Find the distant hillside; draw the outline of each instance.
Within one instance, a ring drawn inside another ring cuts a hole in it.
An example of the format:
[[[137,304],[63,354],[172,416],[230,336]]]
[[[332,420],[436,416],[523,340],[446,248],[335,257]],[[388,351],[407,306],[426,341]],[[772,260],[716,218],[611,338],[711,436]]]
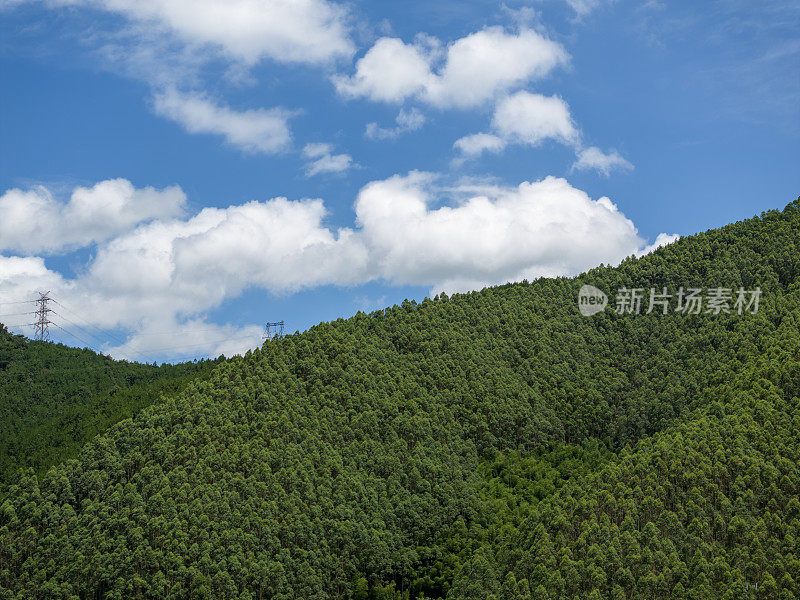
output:
[[[52,465],[75,456],[86,442],[118,421],[132,416],[164,395],[179,393],[192,379],[210,372],[214,362],[189,363],[157,366],[113,360],[87,349],[77,349],[54,343],[31,341],[22,336],[12,334],[0,323],[0,489],[6,483],[17,479],[20,469],[32,467],[41,475]]]
[[[800,555],[800,199],[784,209],[690,237],[614,268],[601,267],[575,278],[541,279],[450,297],[444,295],[320,325],[219,365],[207,379],[193,381],[182,393],[144,409],[89,442],[78,457],[40,476],[24,476],[0,506],[0,597],[81,598],[379,599],[426,598],[521,600],[545,598],[797,598]],[[613,305],[618,288],[721,287],[763,291],[758,312],[616,314],[611,308],[589,318],[579,314],[576,297],[584,283],[606,291]]]

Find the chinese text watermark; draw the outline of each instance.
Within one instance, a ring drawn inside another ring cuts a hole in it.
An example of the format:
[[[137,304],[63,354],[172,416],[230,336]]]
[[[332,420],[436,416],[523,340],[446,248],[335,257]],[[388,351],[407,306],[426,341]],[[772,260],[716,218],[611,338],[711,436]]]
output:
[[[614,311],[618,314],[666,314],[670,312],[687,315],[692,314],[710,314],[714,315],[736,313],[741,315],[745,312],[757,313],[762,292],[759,286],[751,290],[720,287],[705,288],[697,287],[680,287],[676,290],[670,290],[666,287],[656,288],[622,287],[617,290]],[[609,303],[607,295],[601,290],[591,285],[582,285],[578,295],[578,309],[583,316],[590,316],[605,310]]]

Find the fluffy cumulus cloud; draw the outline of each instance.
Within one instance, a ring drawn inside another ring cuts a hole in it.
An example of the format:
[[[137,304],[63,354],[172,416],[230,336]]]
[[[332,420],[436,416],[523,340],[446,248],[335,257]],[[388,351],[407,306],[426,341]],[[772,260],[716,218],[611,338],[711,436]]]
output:
[[[454,162],[458,164],[487,152],[496,153],[502,151],[510,144],[537,147],[548,139],[574,148],[577,159],[572,166],[572,170],[594,170],[607,177],[615,170],[633,170],[633,165],[615,150],[605,153],[597,147],[584,148],[581,134],[574,121],[567,103],[558,96],[546,96],[525,91],[520,91],[501,98],[495,106],[491,123],[491,131],[468,135],[458,139],[453,145],[460,155]]]
[[[435,290],[459,291],[528,278],[576,273],[600,262],[617,262],[643,244],[633,224],[606,197],[594,201],[584,192],[570,186],[566,180],[551,177],[535,182],[525,182],[515,187],[488,188],[474,195],[469,189],[460,190],[461,200],[454,204],[431,208],[442,203],[430,175],[414,173],[368,184],[360,193],[355,206],[359,232],[368,248],[374,275],[399,284],[429,285]]]
[[[499,152],[511,143],[537,146],[549,139],[568,145],[579,144],[580,136],[571,116],[569,108],[565,101],[556,96],[546,96],[525,91],[520,91],[500,99],[495,107],[492,120],[492,132],[473,134],[460,138],[453,145],[464,157],[475,157],[485,152]]]
[[[586,170],[593,169],[608,177],[613,170],[631,170],[635,167],[616,151],[612,150],[611,152],[607,153],[602,152],[599,148],[593,146],[582,150],[578,152],[577,159],[573,165],[573,169],[580,170]]]
[[[351,156],[347,154],[333,154],[333,145],[325,143],[310,143],[305,145],[301,154],[309,161],[306,165],[306,176],[310,177],[322,173],[341,173],[355,166]]]
[[[46,267],[44,259],[40,257],[28,257],[6,256],[0,255],[0,304],[7,302],[18,302],[22,300],[29,299],[35,290],[64,289],[65,282],[62,276]]]
[[[577,273],[601,262],[614,263],[634,253],[648,251],[633,225],[607,197],[594,200],[562,179],[552,177],[511,187],[442,187],[434,175],[414,172],[368,183],[355,198],[356,221],[352,227],[334,229],[325,224],[326,210],[323,200],[292,200],[277,198],[221,208],[207,208],[189,218],[167,217],[133,227],[100,244],[88,263],[71,279],[47,268],[43,257],[0,256],[0,301],[30,299],[36,290],[48,289],[75,313],[64,314],[65,319],[81,317],[86,327],[118,328],[129,333],[110,351],[118,356],[142,359],[152,352],[176,356],[190,344],[198,354],[241,351],[260,342],[258,327],[211,324],[205,318],[208,311],[254,287],[280,295],[322,285],[355,285],[372,281],[429,286],[432,291],[461,291],[526,278]],[[655,244],[665,244],[673,238],[661,235]]]
[[[422,36],[413,45],[396,38],[380,38],[358,62],[353,76],[333,78],[339,94],[351,97],[365,97],[375,101],[398,103],[413,97],[438,107],[453,107],[466,108],[480,105],[513,88],[543,77],[556,67],[568,61],[568,55],[562,46],[532,30],[524,29],[516,33],[509,33],[500,27],[489,27],[457,40],[444,49],[438,40]]]
[[[356,73],[351,77],[338,76],[333,79],[339,94],[352,97],[367,97],[375,101],[392,102],[400,102],[407,98],[423,91],[432,77],[430,59],[422,49],[412,45],[405,44],[402,40],[394,38],[380,38],[373,46],[356,64]]]
[[[91,187],[76,187],[67,202],[58,200],[46,187],[39,186],[28,190],[10,189],[0,196],[0,250],[24,254],[45,253],[85,246],[106,240],[126,231],[141,222],[181,215],[185,207],[186,197],[179,187],[170,187],[160,190],[149,187],[137,189],[126,179],[114,179],[101,182]]]
[[[174,37],[187,45],[213,49],[233,60],[251,65],[264,58],[290,63],[316,63],[325,62],[340,56],[350,56],[354,48],[349,36],[346,11],[341,5],[325,0],[230,0],[223,2],[216,0],[46,0],[52,6],[82,6],[102,10],[122,16],[143,30],[159,30]]]
[[[217,104],[200,94],[185,94],[172,89],[155,94],[154,99],[155,112],[180,124],[190,133],[212,134],[222,136],[226,142],[246,152],[272,154],[286,150],[291,145],[292,137],[288,122],[293,113],[284,109],[277,108],[236,111],[227,106]]]
[[[357,282],[364,275],[364,247],[353,241],[351,231],[333,232],[321,224],[326,211],[321,200],[290,202],[282,197],[262,202],[253,202],[224,209],[207,208],[189,219],[167,219],[139,226],[104,243],[76,277],[68,279],[47,268],[42,257],[0,256],[0,302],[32,299],[38,290],[49,289],[61,304],[55,306],[57,317],[81,342],[98,343],[85,337],[93,328],[125,330],[132,335],[107,350],[115,356],[143,360],[150,352],[179,357],[189,344],[195,354],[237,353],[260,343],[260,329],[255,325],[243,327],[208,323],[204,315],[209,310],[255,286],[280,294],[321,284]]]
[[[561,98],[554,96],[550,97],[523,91],[505,98],[496,105],[492,121],[493,127],[504,140],[531,145],[538,145],[547,139],[553,139],[566,144],[574,144],[578,137],[578,133],[573,123],[568,106]]]
[[[253,202],[219,211],[221,221],[206,230],[184,238],[173,245],[171,256],[175,269],[173,283],[193,296],[204,294],[211,301],[217,302],[250,286],[257,286],[275,293],[293,292],[299,289],[334,283],[345,285],[363,282],[367,259],[366,249],[351,229],[331,230],[323,224],[326,211],[322,200],[289,201],[283,197],[262,202]]]

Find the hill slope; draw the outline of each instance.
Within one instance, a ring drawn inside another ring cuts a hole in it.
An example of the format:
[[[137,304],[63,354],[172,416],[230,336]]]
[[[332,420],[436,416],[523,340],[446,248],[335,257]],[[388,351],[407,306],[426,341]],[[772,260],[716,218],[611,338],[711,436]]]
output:
[[[0,590],[7,597],[150,598],[512,598],[795,597],[798,550],[798,460],[800,201],[778,211],[688,238],[615,268],[601,267],[577,278],[544,279],[403,305],[321,325],[220,365],[207,381],[193,382],[181,395],[144,410],[88,443],[79,458],[12,487],[0,510]],[[759,313],[617,315],[610,310],[590,318],[577,314],[576,293],[585,282],[610,292],[621,287],[762,287]]]
[[[86,442],[118,421],[132,416],[157,400],[162,395],[179,393],[193,378],[209,373],[215,362],[208,361],[158,366],[114,360],[87,349],[79,349],[53,343],[32,341],[11,333],[0,323],[0,487],[16,479],[21,469],[32,467],[41,475],[52,465],[75,456]]]

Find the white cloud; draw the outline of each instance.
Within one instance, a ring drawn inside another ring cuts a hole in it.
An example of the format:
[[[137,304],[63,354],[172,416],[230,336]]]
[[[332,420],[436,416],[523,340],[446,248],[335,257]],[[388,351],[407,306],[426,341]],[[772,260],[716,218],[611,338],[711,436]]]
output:
[[[408,111],[401,109],[396,118],[396,126],[392,128],[383,128],[374,122],[368,123],[365,130],[365,136],[370,139],[377,140],[390,139],[394,139],[407,132],[419,130],[425,122],[425,117],[417,108],[412,108]]]
[[[227,208],[224,220],[201,234],[190,236],[176,244],[173,250],[176,272],[175,281],[189,289],[198,286],[197,293],[206,293],[224,287],[225,292],[220,291],[220,298],[227,294],[255,285],[276,293],[292,292],[303,288],[334,283],[345,285],[362,281],[368,252],[350,229],[333,231],[322,224],[326,211],[322,200],[289,201],[282,197],[261,203],[255,202]],[[208,279],[215,283],[207,289]]]
[[[568,56],[563,47],[531,30],[522,30],[516,35],[509,35],[499,27],[492,27],[458,40],[448,48],[447,59],[439,77],[435,79],[428,91],[429,100],[435,105],[468,107],[477,105],[493,98],[497,93],[545,76],[554,68],[567,62]]]
[[[99,253],[87,274],[93,285],[134,297],[156,298],[158,289],[169,289],[187,312],[199,311],[240,293],[249,286],[259,286],[276,294],[327,284],[351,285],[381,278],[400,284],[446,286],[448,281],[480,281],[483,285],[545,274],[566,274],[581,271],[601,261],[610,263],[628,256],[643,245],[633,225],[606,197],[594,201],[562,179],[553,178],[509,188],[484,186],[477,195],[469,189],[455,190],[462,200],[441,206],[445,191],[437,187],[435,176],[417,172],[370,183],[361,190],[355,202],[356,227],[334,231],[324,225],[325,207],[321,200],[292,201],[282,198],[219,209],[206,209],[190,220],[151,224],[110,242]]]
[[[468,159],[478,157],[485,152],[499,153],[510,144],[537,146],[550,139],[574,148],[577,159],[572,166],[573,171],[593,169],[608,177],[613,170],[631,170],[635,167],[616,151],[605,153],[595,146],[583,148],[580,131],[575,124],[566,101],[556,96],[545,96],[525,91],[520,91],[500,99],[494,109],[491,132],[468,135],[456,140],[454,147],[460,155],[452,161],[456,167]]]
[[[356,64],[356,73],[351,77],[338,76],[333,79],[339,94],[354,97],[367,97],[375,101],[392,102],[399,102],[424,90],[433,76],[430,70],[429,59],[420,47],[405,44],[402,40],[394,38],[380,38],[373,46]]]
[[[351,156],[347,154],[333,154],[333,145],[325,143],[309,143],[303,149],[303,156],[308,159],[311,159],[306,166],[306,175],[309,177],[323,173],[339,173],[348,170],[354,166],[353,161]]]
[[[170,315],[197,316],[252,287],[258,287],[277,294],[293,292],[303,288],[336,283],[343,285],[359,281],[365,270],[366,252],[348,229],[335,232],[324,226],[325,208],[321,200],[289,201],[282,197],[263,202],[251,202],[222,209],[207,208],[188,220],[173,220],[149,224],[110,241],[102,247],[79,281],[80,289],[92,291],[90,296],[81,301],[105,327],[119,323],[136,329],[142,316],[155,319]],[[106,308],[104,303],[113,298],[113,307]]]
[[[454,143],[454,147],[466,156],[478,156],[485,152],[501,152],[505,147],[507,142],[496,135],[484,133],[479,133],[466,136],[459,139]]]
[[[52,295],[82,318],[79,324],[88,328],[121,329],[130,333],[130,338],[115,346],[102,348],[115,356],[144,360],[151,353],[175,358],[184,356],[188,344],[196,355],[238,352],[258,344],[261,327],[206,324],[205,313],[254,286],[276,293],[287,293],[315,285],[357,283],[366,273],[366,251],[347,228],[335,233],[321,224],[326,211],[321,200],[290,202],[282,197],[263,202],[253,202],[224,209],[207,208],[188,220],[170,219],[146,224],[106,242],[75,277],[67,279],[46,267],[42,257],[0,257],[0,298],[7,301],[31,299],[38,290],[51,289]],[[64,320],[76,318],[56,305],[54,320],[92,344],[100,344]]]
[[[492,122],[492,133],[481,133],[469,135],[459,139],[453,144],[463,157],[476,157],[487,151],[492,152],[499,152],[512,143],[536,146],[549,139],[568,145],[578,145],[580,138],[580,134],[575,125],[566,102],[557,96],[545,96],[525,91],[520,91],[500,99],[495,107]]]
[[[413,173],[369,184],[360,192],[356,205],[358,223],[378,276],[398,284],[430,285],[436,290],[455,291],[546,275],[564,275],[579,272],[601,261],[612,263],[620,260],[642,245],[635,228],[606,198],[595,201],[563,180],[551,177],[532,183],[525,182],[516,187],[499,187],[486,194],[468,196],[456,205],[430,209],[438,200],[431,176]]]
[[[215,357],[221,355],[232,356],[260,346],[263,341],[263,332],[261,327],[257,325],[236,326],[232,324],[218,325],[201,318],[192,318],[180,323],[167,315],[167,318],[149,319],[128,339],[124,343],[109,348],[108,353],[116,357],[142,361],[156,354],[168,355],[174,359],[185,359],[198,356]]]
[[[643,256],[650,253],[659,248],[675,242],[679,240],[681,236],[677,234],[673,234],[659,233],[655,241],[651,244],[646,246],[634,254],[639,257]]]
[[[579,151],[577,159],[572,168],[578,170],[586,170],[593,169],[608,177],[611,171],[616,169],[625,170],[631,170],[635,167],[615,150],[607,154],[602,152],[599,148],[593,146]]]
[[[189,219],[168,218],[139,226],[99,245],[96,254],[70,279],[47,268],[42,257],[0,257],[0,297],[6,301],[30,298],[35,290],[51,289],[53,296],[80,314],[89,327],[120,328],[132,336],[112,350],[116,355],[142,359],[149,353],[177,356],[190,344],[198,354],[210,354],[258,343],[259,327],[208,324],[206,313],[253,287],[280,295],[323,285],[356,285],[377,280],[430,287],[434,291],[460,291],[527,278],[574,274],[602,262],[612,264],[641,250],[643,241],[632,224],[607,197],[594,200],[562,179],[551,177],[510,187],[485,185],[442,187],[436,175],[414,172],[368,183],[355,199],[356,222],[352,228],[333,229],[325,224],[326,210],[322,199],[293,201],[281,198],[220,208],[207,208]],[[657,245],[671,238],[659,236]]]
[[[290,63],[320,63],[342,56],[350,56],[354,49],[349,36],[346,11],[341,5],[324,0],[230,0],[223,2],[216,0],[49,0],[48,4],[55,7],[68,6],[80,6],[102,10],[123,16],[142,30],[168,33],[187,45],[216,49],[230,59],[251,65],[264,58]]]
[[[5,256],[0,255],[0,300],[7,302],[15,302],[31,299],[35,290],[62,289],[65,284],[62,276],[46,267],[44,259],[40,257],[27,257]]]
[[[69,23],[105,69],[145,81],[155,90],[154,103],[156,112],[181,124],[189,132],[219,134],[231,144],[246,151],[270,154],[285,150],[292,140],[287,121],[293,113],[278,108],[239,111],[217,104],[200,94],[179,94],[174,88],[202,88],[206,68],[213,73],[221,66],[227,70],[223,77],[232,83],[255,82],[252,67],[264,58],[286,63],[328,64],[339,58],[351,58],[355,48],[350,38],[349,9],[342,4],[325,0],[119,0],[41,0],[44,5],[64,13],[64,8],[88,10],[70,11],[89,19]],[[108,25],[115,20],[98,20],[91,8],[121,17],[122,26]],[[10,7],[36,2],[40,0],[16,0],[5,3]]]
[[[199,94],[184,94],[171,89],[154,95],[154,106],[156,113],[182,125],[188,132],[221,135],[230,144],[246,152],[272,154],[286,150],[291,144],[292,139],[288,121],[292,113],[284,109],[277,108],[236,111],[226,106],[216,104]]]
[[[500,27],[489,27],[455,41],[442,52],[438,51],[438,40],[422,37],[414,44],[407,44],[397,38],[380,38],[356,64],[356,73],[350,77],[337,77],[333,79],[339,93],[352,97],[366,97],[375,101],[398,102],[414,97],[438,107],[455,107],[466,108],[480,105],[513,88],[543,77],[556,67],[567,62],[569,57],[562,46],[531,30],[524,29],[515,34],[507,33]],[[438,57],[443,54],[443,64],[437,69]]]
[[[555,96],[549,97],[522,91],[500,100],[495,110],[492,122],[493,127],[503,138],[515,142],[536,146],[546,139],[553,139],[566,144],[572,144],[578,139],[578,133],[573,123],[568,106],[562,99]]]
[[[76,187],[67,202],[58,201],[49,190],[40,186],[29,190],[11,189],[0,196],[0,251],[11,251],[25,254],[44,253],[85,246],[108,239],[128,230],[139,223],[153,219],[172,217],[182,214],[185,207],[185,195],[179,187],[169,187],[159,190],[149,187],[137,189],[126,179],[113,179],[98,183],[90,188]]]

